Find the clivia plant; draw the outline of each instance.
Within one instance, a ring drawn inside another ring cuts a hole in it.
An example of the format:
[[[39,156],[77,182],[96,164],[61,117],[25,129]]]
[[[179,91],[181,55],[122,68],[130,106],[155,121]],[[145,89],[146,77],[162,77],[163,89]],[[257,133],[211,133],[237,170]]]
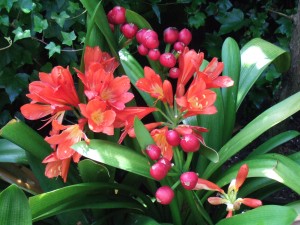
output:
[[[263,199],[286,186],[300,194],[299,153],[286,156],[270,152],[273,148],[299,135],[298,131],[288,131],[272,138],[256,148],[246,158],[235,163],[228,163],[231,158],[271,127],[300,110],[300,93],[295,94],[267,110],[234,134],[236,113],[244,98],[255,81],[268,65],[273,62],[281,72],[288,68],[289,56],[284,50],[261,39],[253,39],[240,50],[233,38],[227,38],[223,45],[221,62],[215,57],[209,62],[205,60],[204,53],[188,48],[193,36],[188,29],[166,28],[163,34],[156,33],[144,18],[136,13],[118,5],[106,13],[101,2],[81,0],[88,13],[87,33],[81,67],[76,69],[73,77],[70,68],[55,66],[50,73],[39,72],[39,80],[30,83],[28,97],[31,101],[21,107],[21,113],[27,120],[43,120],[44,124],[40,129],[51,129],[45,138],[18,119],[13,120],[1,129],[0,135],[6,139],[2,144],[13,144],[15,161],[26,158],[26,162],[39,182],[40,188],[32,189],[36,185],[20,180],[17,185],[32,195],[27,198],[17,186],[13,185],[3,191],[0,196],[0,224],[31,224],[38,221],[48,224],[200,224],[217,225],[236,224],[290,224],[296,219],[299,202],[292,202],[288,205],[275,205]],[[148,64],[142,66],[138,60],[147,56]]]

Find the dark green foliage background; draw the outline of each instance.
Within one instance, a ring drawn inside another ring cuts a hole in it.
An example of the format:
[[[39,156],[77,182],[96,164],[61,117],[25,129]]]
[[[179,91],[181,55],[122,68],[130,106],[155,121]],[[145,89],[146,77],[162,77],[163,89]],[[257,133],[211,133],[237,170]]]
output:
[[[53,1],[49,0],[42,1],[34,0],[1,0],[0,5],[0,57],[0,128],[14,116],[22,118],[19,112],[19,107],[28,101],[25,96],[28,91],[28,83],[38,78],[38,71],[50,72],[52,67],[59,65],[72,67],[78,67],[82,51],[86,30],[86,12],[80,2],[60,0]],[[219,57],[222,44],[226,37],[230,36],[236,39],[241,46],[254,37],[261,37],[287,49],[292,30],[292,20],[288,18],[295,12],[295,1],[266,0],[233,1],[227,0],[217,0],[213,1],[201,0],[182,0],[172,1],[150,0],[142,1],[114,0],[104,2],[107,11],[115,5],[121,5],[137,12],[144,16],[161,36],[164,29],[169,26],[175,26],[179,28],[187,27],[191,29],[193,34],[192,48],[203,51],[210,57],[215,56]],[[272,96],[280,82],[280,75],[272,68],[262,76],[256,86],[256,90],[250,96],[250,100],[259,108],[264,101]]]

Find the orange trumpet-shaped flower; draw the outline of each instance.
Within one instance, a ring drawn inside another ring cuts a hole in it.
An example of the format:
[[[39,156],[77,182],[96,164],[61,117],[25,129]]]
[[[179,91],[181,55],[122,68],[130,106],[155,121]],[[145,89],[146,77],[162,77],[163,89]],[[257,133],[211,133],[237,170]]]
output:
[[[192,83],[187,91],[185,95],[178,98],[176,98],[176,103],[177,103],[179,107],[181,112],[185,112],[187,113],[183,116],[185,117],[194,116],[194,115],[203,114],[213,114],[217,112],[217,111],[214,105],[213,105],[216,99],[216,93],[206,88],[204,81],[202,79],[196,78]]]
[[[180,97],[184,94],[185,90],[185,86],[192,77],[194,73],[198,71],[203,61],[204,57],[204,53],[200,52],[200,53],[195,52],[194,50],[190,50],[186,47],[182,53],[180,55],[178,60],[179,62],[179,67],[180,73],[177,82],[176,97]]]
[[[125,108],[125,104],[133,99],[134,95],[128,91],[130,88],[130,81],[128,77],[124,75],[124,76],[114,78],[113,74],[112,72],[108,72],[104,69],[102,65],[98,63],[98,64],[95,63],[90,65],[89,69],[84,74],[78,71],[78,76],[84,84],[85,91],[84,92],[90,101],[91,100],[97,98],[108,103],[112,107],[121,110]]]
[[[108,135],[113,135],[114,133],[114,126],[113,124],[115,120],[116,114],[113,110],[107,110],[107,104],[104,102],[100,100],[96,99],[90,101],[86,104],[79,104],[80,109],[83,116],[85,116],[88,120],[88,124],[90,129],[95,132],[100,132],[104,133]]]
[[[87,71],[89,69],[90,65],[94,63],[97,63],[101,64],[105,71],[113,73],[118,66],[120,64],[114,59],[116,58],[111,57],[109,53],[103,52],[101,50],[98,46],[94,47],[86,46],[84,56],[85,71]]]
[[[31,99],[31,103],[23,105],[21,108],[21,112],[25,118],[32,120],[39,119],[48,115],[54,115],[59,112],[70,110],[72,106],[76,107],[79,103],[79,99],[77,95],[72,76],[68,69],[58,66],[53,68],[50,74],[44,73],[39,73],[40,81],[35,81],[29,84],[29,94],[26,96]]]
[[[144,70],[145,77],[144,78],[140,78],[136,83],[136,87],[141,90],[148,93],[153,97],[164,102],[168,102],[171,105],[173,105],[173,97],[172,86],[170,82],[166,80],[163,83],[160,76],[156,74],[154,70],[149,67],[145,67]]]
[[[170,161],[172,160],[173,156],[173,150],[171,145],[167,142],[166,138],[166,134],[168,130],[168,127],[162,127],[164,128],[156,129],[152,130],[151,133],[150,133],[157,146],[161,149],[162,152],[161,153],[162,156]]]
[[[42,162],[43,163],[47,163],[45,171],[45,176],[49,178],[53,178],[56,177],[61,176],[65,183],[67,181],[67,177],[69,168],[71,162],[71,158],[61,159],[58,158],[55,151],[53,153],[46,157]]]
[[[71,146],[76,143],[83,139],[89,144],[89,140],[84,133],[82,129],[85,123],[85,120],[80,120],[78,124],[65,126],[61,124],[56,120],[52,120],[52,130],[50,133],[51,137],[46,137],[45,139],[51,146],[54,150],[54,152],[45,158],[41,163],[47,163],[45,174],[49,179],[54,177],[61,176],[66,183],[69,168],[72,158],[75,163],[79,162],[81,155],[72,149]],[[63,131],[60,133],[58,132]]]
[[[80,157],[78,157],[78,153],[71,148],[72,145],[82,140],[83,139],[88,143],[89,143],[89,139],[88,139],[83,131],[83,128],[85,121],[81,120],[79,124],[69,125],[64,125],[60,124],[55,120],[53,120],[52,125],[54,132],[51,132],[52,135],[45,138],[45,141],[49,143],[56,151],[56,154],[57,158],[61,160],[72,157],[74,162],[78,162]],[[63,131],[59,134],[58,131]]]
[[[136,117],[140,119],[144,118],[144,117],[153,112],[157,109],[153,107],[126,107],[125,109],[120,111],[116,110],[115,109],[116,114],[116,118],[114,123],[114,127],[116,128],[120,128],[124,127],[124,130],[121,135],[118,141],[119,144],[122,143],[122,142],[128,133],[129,131],[133,126],[134,122],[134,118]]]
[[[220,76],[221,72],[223,71],[224,65],[222,62],[218,62],[218,60],[217,58],[213,58],[203,71],[199,71],[197,72],[197,76],[202,78],[205,81],[206,85],[207,88],[211,88],[228,87],[232,86],[234,83],[234,81],[228,76]]]
[[[215,189],[213,185],[210,184],[211,182],[204,180],[200,182],[202,186],[204,185],[209,186],[208,190],[213,190],[217,191],[221,193],[221,197],[210,197],[208,198],[208,202],[213,205],[226,204],[228,213],[226,217],[227,218],[232,216],[233,212],[240,209],[240,205],[243,204],[249,207],[254,208],[258,207],[262,205],[262,203],[260,200],[251,198],[237,198],[237,194],[239,189],[244,182],[248,174],[249,169],[247,164],[245,164],[241,166],[235,179],[232,180],[228,188],[228,192],[226,193],[221,189],[219,190]],[[206,188],[197,188],[197,184],[194,190],[204,189]],[[214,185],[218,187],[215,183]]]

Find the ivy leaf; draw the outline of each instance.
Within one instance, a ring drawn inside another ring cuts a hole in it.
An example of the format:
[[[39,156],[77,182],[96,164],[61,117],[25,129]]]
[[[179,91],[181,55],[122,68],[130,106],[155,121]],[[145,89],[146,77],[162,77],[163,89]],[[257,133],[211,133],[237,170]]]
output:
[[[58,15],[56,12],[52,13],[51,18],[52,19],[54,19],[59,26],[63,28],[63,26],[65,22],[66,19],[70,17],[65,11],[63,11]]]
[[[68,45],[68,46],[72,46],[73,41],[75,40],[77,36],[75,35],[74,31],[70,32],[71,33],[64,32],[62,31],[61,33],[63,37],[63,42],[61,43]]]
[[[16,42],[18,40],[26,38],[31,37],[30,30],[27,30],[29,29],[23,31],[21,27],[18,27],[18,28],[13,31],[13,32],[15,35],[14,42]]]
[[[189,25],[197,29],[205,24],[205,20],[206,18],[205,14],[201,12],[197,12],[197,13],[190,17],[189,17],[188,21]]]
[[[49,50],[49,58],[50,58],[52,57],[54,53],[60,53],[61,51],[61,46],[59,45],[55,45],[55,43],[53,42],[51,42],[44,48]]]
[[[13,3],[19,1],[17,0],[1,0],[0,3],[0,8],[6,8],[7,12],[11,12],[10,11],[13,5]]]
[[[40,16],[34,15],[34,31],[39,32],[37,33],[42,33],[43,31],[44,30],[48,28],[48,23],[46,19],[44,19],[44,20],[39,17]]]
[[[78,10],[80,9],[79,5],[80,4],[76,3],[70,1],[68,6],[67,9],[69,11],[72,13],[74,13]]]
[[[14,72],[10,70],[7,69],[0,73],[0,86],[4,87],[7,94],[11,103],[18,97],[23,90],[27,88],[29,75],[25,73],[22,73],[14,74]]]
[[[232,2],[231,4],[230,0],[218,0],[217,4],[220,11],[225,11],[229,10],[232,6]]]
[[[288,37],[292,36],[291,35],[291,33],[293,25],[292,20],[282,17],[279,19],[275,21],[280,25],[276,30],[275,33],[278,33],[286,35]]]
[[[238,30],[246,24],[246,20],[244,20],[244,13],[239,9],[234,8],[232,11],[223,13],[217,16],[215,16],[215,18],[221,25],[219,32],[220,36],[221,35],[228,33],[232,31],[236,31]]]
[[[21,9],[24,13],[28,13],[32,11],[35,5],[32,1],[33,0],[20,0],[19,3]]]
[[[4,15],[0,16],[0,25],[9,26],[9,19],[8,15]]]

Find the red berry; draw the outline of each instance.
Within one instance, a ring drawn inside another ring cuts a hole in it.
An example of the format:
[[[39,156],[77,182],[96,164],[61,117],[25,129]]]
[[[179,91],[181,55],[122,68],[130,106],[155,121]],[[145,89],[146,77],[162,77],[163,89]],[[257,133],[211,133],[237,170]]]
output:
[[[196,136],[192,134],[185,134],[182,138],[180,142],[180,145],[183,150],[183,151],[188,152],[194,152],[198,150],[199,150],[200,146],[200,142]]]
[[[159,60],[160,56],[161,55],[159,50],[157,49],[150,49],[148,53],[148,57],[152,60],[154,61]]]
[[[177,79],[179,76],[180,72],[179,68],[175,67],[174,67],[170,69],[169,72],[169,77],[175,79]]]
[[[143,44],[140,44],[137,48],[138,51],[140,55],[145,56],[148,54],[149,50],[150,49],[146,48]]]
[[[143,41],[143,37],[144,33],[148,30],[145,28],[138,30],[138,32],[136,34],[136,38],[137,42],[141,44]]]
[[[167,131],[166,135],[166,139],[168,143],[172,146],[178,146],[180,143],[180,136],[178,132],[174,130],[170,130],[168,131]]]
[[[150,173],[151,177],[152,177],[156,180],[161,180],[167,175],[168,171],[168,170],[167,166],[162,163],[156,162],[158,163],[153,164],[150,169]]]
[[[166,43],[170,43],[171,44],[177,41],[179,32],[178,32],[177,28],[173,27],[169,27],[165,29],[163,33],[164,38],[164,42]]]
[[[157,163],[161,163],[165,165],[166,166],[168,171],[170,170],[172,166],[170,161],[166,158],[163,157],[161,158],[157,161]]]
[[[182,174],[181,173],[180,180],[182,185],[185,189],[190,190],[194,189],[198,181],[198,175],[194,172],[186,172]]]
[[[121,26],[121,31],[126,38],[129,39],[133,39],[131,38],[135,37],[136,34],[138,29],[137,25],[136,25],[132,23],[126,23]]]
[[[144,44],[147,48],[151,49],[158,48],[159,44],[158,36],[156,32],[152,30],[148,29],[148,30],[144,32],[142,40],[142,44]]]
[[[176,50],[178,52],[182,52],[184,50],[185,46],[186,45],[182,42],[176,42],[173,47],[175,51]]]
[[[192,38],[192,34],[191,33],[188,29],[185,28],[183,29],[179,32],[178,39],[178,41],[180,41],[184,43],[186,45],[187,45],[191,42]]]
[[[150,159],[154,160],[158,160],[160,158],[161,154],[161,150],[158,146],[154,144],[151,144],[147,146],[145,150],[146,153]]]
[[[159,58],[161,65],[163,65],[165,67],[170,68],[174,67],[176,63],[176,59],[174,55],[171,53],[164,53],[160,56],[160,60]]]
[[[109,23],[116,24],[122,24],[126,22],[126,18],[125,13],[126,15],[126,9],[120,6],[116,6],[111,10],[109,11],[107,15]]]
[[[158,188],[155,195],[156,197],[157,202],[161,203],[159,204],[167,205],[171,203],[173,198],[174,198],[174,191],[168,186],[163,186],[159,188]]]

